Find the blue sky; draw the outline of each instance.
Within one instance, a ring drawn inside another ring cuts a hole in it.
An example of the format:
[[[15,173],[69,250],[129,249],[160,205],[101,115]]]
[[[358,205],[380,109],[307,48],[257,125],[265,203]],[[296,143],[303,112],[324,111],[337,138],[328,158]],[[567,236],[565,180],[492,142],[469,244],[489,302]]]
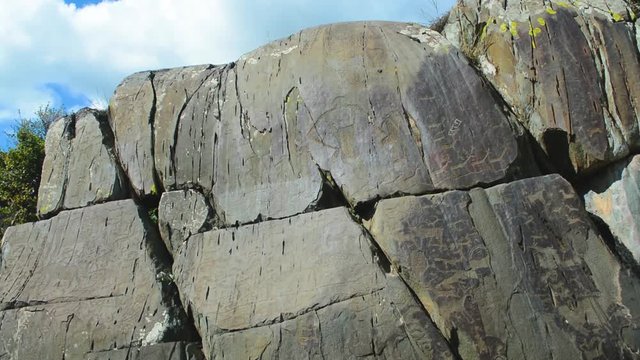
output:
[[[84,106],[105,107],[117,84],[127,75],[142,70],[206,63],[221,64],[235,60],[241,55],[267,42],[286,36],[303,28],[334,22],[358,20],[389,20],[426,23],[452,7],[455,0],[361,0],[357,1],[335,0],[63,0],[3,0],[0,15],[0,149],[5,149],[12,144],[4,132],[11,129],[19,115],[30,117],[38,107],[47,104],[58,107],[63,106],[72,111]]]

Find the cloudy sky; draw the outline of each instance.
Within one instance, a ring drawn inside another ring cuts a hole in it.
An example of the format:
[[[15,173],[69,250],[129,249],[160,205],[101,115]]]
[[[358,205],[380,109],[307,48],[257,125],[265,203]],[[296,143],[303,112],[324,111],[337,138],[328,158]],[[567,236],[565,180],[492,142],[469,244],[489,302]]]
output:
[[[38,107],[47,104],[72,110],[86,106],[105,107],[117,84],[128,74],[143,70],[204,63],[221,64],[235,60],[241,55],[269,41],[284,37],[303,28],[333,22],[359,20],[391,20],[427,23],[450,8],[456,0],[157,0],[0,0],[0,149],[6,149],[10,144],[6,134],[19,116],[30,117]]]

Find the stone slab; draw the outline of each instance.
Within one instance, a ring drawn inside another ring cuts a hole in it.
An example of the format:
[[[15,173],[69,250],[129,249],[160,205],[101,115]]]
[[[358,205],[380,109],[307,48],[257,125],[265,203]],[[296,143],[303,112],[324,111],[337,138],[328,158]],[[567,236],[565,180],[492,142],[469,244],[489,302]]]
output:
[[[270,358],[278,356],[302,356],[308,352],[311,358],[324,354],[330,358],[344,351],[374,358],[400,354],[409,358],[451,358],[448,346],[427,315],[398,278],[389,276],[382,271],[363,228],[353,221],[344,207],[300,215],[289,219],[270,221],[228,229],[216,230],[194,235],[181,247],[174,263],[174,274],[184,302],[190,309],[203,340],[204,353],[212,358],[254,358],[261,353]]]
[[[174,285],[169,280],[169,258],[156,232],[145,219],[131,199],[62,212],[50,219],[8,228],[2,242],[2,258],[0,269],[0,353],[8,354],[11,359],[40,359],[52,357],[81,358],[86,352],[145,345],[191,338],[193,329],[187,322]]]
[[[637,340],[640,329],[635,301],[628,301],[638,297],[638,279],[621,271],[619,263],[601,238],[571,186],[561,176],[552,175],[495,186],[486,190],[474,189],[469,192],[457,191],[419,197],[406,197],[381,201],[368,227],[403,279],[407,281],[447,339],[458,339],[461,358],[601,358],[629,358],[639,350]]]
[[[107,201],[123,199],[128,195],[126,181],[118,164],[113,142],[114,140],[106,118],[106,113],[86,108],[71,115],[60,119],[53,123],[48,131],[45,143],[45,156],[38,196],[38,212],[40,216],[49,216],[63,209],[73,209]]]

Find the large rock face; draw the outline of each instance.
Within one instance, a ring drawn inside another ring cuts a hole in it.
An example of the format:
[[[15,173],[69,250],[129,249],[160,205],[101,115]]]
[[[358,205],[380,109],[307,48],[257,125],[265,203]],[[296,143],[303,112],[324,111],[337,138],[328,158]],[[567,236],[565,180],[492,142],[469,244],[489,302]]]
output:
[[[354,222],[345,208],[337,208],[280,220],[202,233],[192,237],[182,248],[174,264],[174,274],[184,302],[192,309],[198,330],[202,337],[205,353],[212,358],[254,358],[265,352],[271,357],[307,356],[311,358],[351,358],[372,356],[409,359],[444,359],[453,357],[445,341],[399,279],[387,276],[380,268],[370,242],[360,225]]]
[[[49,130],[38,207],[44,220],[7,229],[0,258],[0,359],[156,360],[249,359],[640,359],[639,172],[639,26],[631,4],[618,0],[572,3],[517,0],[476,2],[464,0],[453,9],[442,34],[415,24],[371,22],[336,24],[306,30],[264,46],[225,66],[203,65],[135,73],[117,87],[107,114],[87,109],[54,123]]]
[[[569,183],[555,175],[513,182],[487,189],[474,189],[469,192],[457,191],[419,197],[408,197],[381,201],[369,225],[371,232],[400,274],[414,290],[440,329],[449,337],[457,336],[460,343],[459,351],[463,358],[596,358],[604,354],[607,359],[631,357],[640,336],[640,323],[628,308],[636,304],[624,304],[625,292],[635,293],[639,283],[636,278],[631,286],[621,279],[619,265],[597,232]]]
[[[168,272],[166,250],[157,247],[160,243],[156,231],[140,216],[138,207],[130,199],[63,212],[49,220],[8,228],[3,241],[0,285],[1,351],[13,359],[80,358],[90,353],[147,345],[183,338],[189,341],[191,328],[178,299],[175,287],[163,281],[162,272]]]
[[[638,151],[640,147],[639,117],[640,113],[640,66],[633,22],[636,18],[630,4],[622,0],[595,0],[574,2],[510,1],[484,1],[479,6],[476,0],[463,0],[452,12],[444,32],[447,38],[465,50],[478,64],[483,74],[513,108],[521,121],[531,132],[559,170],[570,176],[587,172]]]
[[[322,194],[323,183],[330,176],[352,205],[398,193],[422,193],[439,189],[464,188],[523,175],[528,160],[521,129],[503,113],[502,106],[458,50],[436,32],[408,24],[372,22],[341,24],[307,30],[249,53],[232,65],[214,68],[203,66],[137,74],[126,79],[117,89],[111,104],[111,119],[123,164],[137,192],[146,195],[159,188],[171,189],[194,185],[203,188],[226,224],[249,222],[259,218],[279,218],[298,214],[316,205]],[[501,142],[492,141],[487,132],[501,138]]]

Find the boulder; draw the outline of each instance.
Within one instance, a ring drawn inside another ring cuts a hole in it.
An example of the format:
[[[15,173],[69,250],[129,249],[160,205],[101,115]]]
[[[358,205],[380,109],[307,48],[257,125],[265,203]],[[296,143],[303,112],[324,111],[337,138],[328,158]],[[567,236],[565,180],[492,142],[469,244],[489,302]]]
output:
[[[124,167],[136,191],[142,195],[151,195],[156,176],[166,190],[188,187],[201,188],[227,225],[287,217],[317,208],[327,184],[340,189],[349,203],[353,205],[400,193],[418,194],[443,189],[467,188],[538,173],[525,144],[523,130],[505,114],[505,108],[459,51],[438,33],[411,23],[359,22],[325,26],[306,30],[248,53],[235,63],[223,66],[201,66],[135,74],[125,80],[117,89],[111,104],[111,121]],[[495,143],[493,136],[503,140]]]
[[[373,246],[361,226],[353,221],[345,208],[336,208],[297,216],[289,219],[269,221],[235,228],[216,230],[194,235],[180,249],[173,266],[175,278],[185,305],[190,308],[203,341],[204,354],[210,358],[254,358],[260,355],[294,357],[328,358],[366,356],[376,357],[430,359],[453,358],[448,345],[401,281],[381,270]]]
[[[153,228],[139,213],[137,206],[129,199],[62,212],[51,219],[12,227],[6,231],[2,244],[2,260],[0,270],[0,351],[13,359],[40,359],[54,357],[73,359],[82,358],[86,353],[146,345],[175,340],[187,340],[193,335],[177,296],[177,291],[170,281],[167,251],[157,246],[162,243]]]
[[[214,215],[205,197],[199,192],[195,190],[189,189],[187,190],[174,191],[162,193],[158,209],[158,224],[161,237],[170,253],[174,256],[185,239],[186,240],[193,234],[199,233],[209,227],[214,220]]]
[[[113,137],[104,112],[85,108],[72,115],[59,119],[50,125],[45,143],[45,151],[46,155],[44,160],[37,207],[40,216],[50,216],[64,209],[72,209],[107,201],[121,199],[127,197],[127,187],[116,157],[113,147]]]
[[[639,117],[640,111],[640,59],[633,29],[634,16],[627,2],[622,0],[592,0],[576,2],[545,2],[522,0],[486,1],[478,5],[476,0],[464,0],[454,7],[444,31],[446,37],[461,48],[513,108],[518,118],[530,131],[557,170],[570,177],[590,172],[640,149]]]
[[[418,197],[406,197],[381,201],[367,226],[401,277],[407,281],[444,335],[450,340],[457,339],[459,355],[464,359],[481,358],[501,359],[550,358],[568,359],[631,358],[639,352],[640,324],[637,302],[638,278],[622,271],[615,257],[604,243],[569,183],[557,174],[494,186],[486,190],[477,188],[468,192],[456,191]]]
[[[620,254],[625,254],[627,262],[636,266],[640,265],[640,224],[638,220],[640,216],[640,156],[637,155],[631,158],[615,164],[609,167],[602,173],[595,176],[584,184],[583,188],[585,192],[584,199],[586,210],[605,223],[614,238],[623,248],[619,250]]]

